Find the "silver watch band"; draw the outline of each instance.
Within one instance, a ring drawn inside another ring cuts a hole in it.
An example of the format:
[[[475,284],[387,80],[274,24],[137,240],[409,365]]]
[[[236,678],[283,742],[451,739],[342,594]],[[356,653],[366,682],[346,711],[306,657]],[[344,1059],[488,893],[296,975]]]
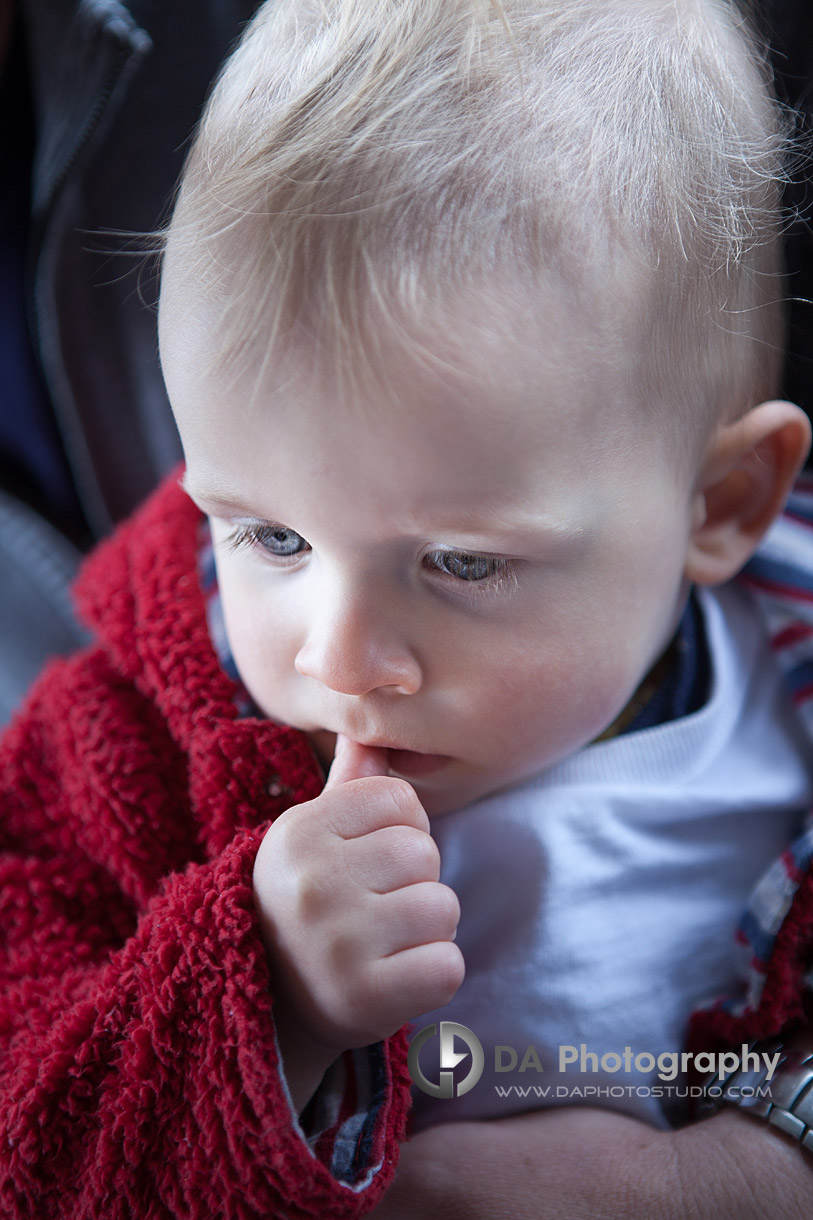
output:
[[[730,1072],[718,1072],[705,1087],[705,1097],[716,1109],[724,1103],[737,1106],[745,1112],[763,1120],[800,1142],[803,1147],[813,1152],[813,1052],[785,1047],[780,1040],[753,1042],[748,1049],[759,1053],[760,1067],[754,1070],[740,1067]],[[782,1056],[770,1081],[762,1053],[772,1056],[781,1051]]]

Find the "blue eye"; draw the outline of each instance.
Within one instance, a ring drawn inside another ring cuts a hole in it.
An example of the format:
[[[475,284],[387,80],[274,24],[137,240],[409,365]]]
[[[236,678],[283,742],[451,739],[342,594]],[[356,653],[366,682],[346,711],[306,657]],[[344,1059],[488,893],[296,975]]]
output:
[[[424,565],[461,581],[476,582],[505,577],[511,570],[511,562],[504,558],[476,555],[450,550],[439,550],[428,553],[424,559]]]
[[[305,539],[294,531],[281,525],[256,523],[237,526],[227,540],[230,550],[236,550],[242,547],[259,547],[273,557],[290,558],[311,549]]]

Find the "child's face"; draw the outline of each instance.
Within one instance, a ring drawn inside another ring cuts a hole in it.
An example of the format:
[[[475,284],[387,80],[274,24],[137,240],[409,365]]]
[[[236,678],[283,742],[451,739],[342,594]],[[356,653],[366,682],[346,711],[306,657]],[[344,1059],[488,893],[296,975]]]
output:
[[[675,473],[664,431],[618,401],[612,376],[590,356],[590,343],[567,336],[568,324],[485,340],[482,329],[430,341],[435,356],[451,360],[444,370],[395,356],[382,371],[386,394],[333,392],[302,363],[283,377],[273,361],[239,380],[203,375],[180,309],[162,307],[162,355],[186,453],[188,490],[211,519],[227,630],[237,665],[250,694],[268,716],[307,731],[326,766],[338,731],[361,743],[389,748],[392,772],[410,780],[430,814],[456,808],[528,776],[589,743],[615,719],[670,639],[685,595],[684,568],[693,504],[690,480]]]

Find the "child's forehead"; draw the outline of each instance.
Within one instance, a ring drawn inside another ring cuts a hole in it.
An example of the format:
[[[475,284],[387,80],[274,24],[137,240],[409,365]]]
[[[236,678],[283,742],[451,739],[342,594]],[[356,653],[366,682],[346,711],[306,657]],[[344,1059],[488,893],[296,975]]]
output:
[[[245,308],[237,279],[214,291],[202,291],[194,269],[177,260],[167,263],[161,297],[161,351],[170,394],[184,441],[191,411],[209,398],[220,419],[232,427],[255,430],[261,415],[316,440],[338,420],[360,454],[373,454],[381,438],[423,463],[427,460],[413,436],[418,431],[451,462],[487,463],[502,472],[510,471],[518,449],[530,447],[553,428],[566,465],[572,453],[584,454],[597,445],[644,451],[662,439],[665,411],[640,397],[640,284],[631,266],[613,271],[612,292],[598,273],[593,281],[563,268],[532,276],[513,264],[457,284],[425,270],[413,305],[394,296],[360,297],[356,316],[345,324],[318,327],[309,316],[272,334],[260,306],[247,315],[253,322],[236,357],[234,345],[223,339],[231,312]]]
[[[553,274],[530,281],[518,268],[507,266],[498,273],[455,284],[427,274],[414,300],[358,294],[354,316],[317,321],[306,313],[280,327],[266,324],[261,301],[253,309],[234,286],[219,292],[200,285],[193,268],[173,264],[163,276],[160,319],[161,353],[166,371],[179,363],[193,378],[240,384],[243,397],[262,381],[262,396],[294,380],[304,387],[310,382],[360,402],[378,403],[389,410],[403,401],[405,382],[416,391],[408,396],[414,411],[424,402],[431,411],[436,391],[447,393],[457,387],[465,397],[473,386],[488,385],[500,393],[507,413],[513,390],[538,391],[541,406],[551,391],[551,383],[568,384],[571,397],[592,397],[597,384],[606,410],[610,383],[630,382],[632,320],[623,304],[628,295],[615,286],[611,309],[599,284],[587,291],[573,279]],[[231,324],[242,316],[246,323],[238,342],[230,336]]]
[[[259,451],[284,450],[312,485],[325,480],[325,462],[338,479],[397,483],[415,504],[431,492],[434,503],[483,505],[483,511],[504,498],[509,484],[531,489],[542,466],[550,483],[580,480],[583,465],[599,455],[606,465],[615,465],[615,453],[647,450],[655,433],[629,404],[617,346],[561,291],[534,295],[513,283],[509,288],[491,283],[447,296],[410,328],[382,325],[371,330],[357,351],[329,354],[327,346],[288,337],[269,349],[257,337],[252,357],[237,364],[203,360],[196,336],[183,335],[190,328],[216,334],[214,308],[211,328],[191,322],[180,296],[163,319],[162,349],[170,394],[187,454],[208,444],[212,434],[252,436]],[[635,464],[632,458],[618,466],[622,479]]]

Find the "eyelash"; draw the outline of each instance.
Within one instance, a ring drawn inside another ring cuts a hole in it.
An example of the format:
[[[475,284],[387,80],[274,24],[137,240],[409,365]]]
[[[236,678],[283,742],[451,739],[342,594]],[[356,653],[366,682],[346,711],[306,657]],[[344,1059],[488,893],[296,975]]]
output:
[[[259,547],[275,559],[291,559],[310,550],[310,546],[294,531],[280,525],[274,525],[254,523],[237,526],[228,537],[226,542],[231,552],[248,547]],[[305,543],[304,547],[291,551],[275,551],[267,544],[278,535],[288,535]]]
[[[515,562],[507,558],[476,554],[448,549],[438,549],[423,555],[422,564],[427,570],[441,573],[458,583],[477,587],[477,591],[504,589],[516,583]],[[248,547],[258,547],[273,559],[292,561],[311,550],[310,545],[294,531],[281,525],[256,523],[237,526],[226,539],[226,544],[231,552]],[[275,550],[268,544],[273,541],[285,545],[281,537],[286,535],[292,540],[298,540],[303,545],[292,551]],[[461,572],[472,573],[465,576]]]
[[[510,559],[499,557],[474,554],[452,550],[434,550],[423,556],[423,566],[429,570],[442,573],[459,583],[476,586],[478,592],[486,589],[501,590],[516,582],[515,565]],[[461,575],[461,570],[481,573],[477,575]],[[457,571],[452,570],[456,566]]]

